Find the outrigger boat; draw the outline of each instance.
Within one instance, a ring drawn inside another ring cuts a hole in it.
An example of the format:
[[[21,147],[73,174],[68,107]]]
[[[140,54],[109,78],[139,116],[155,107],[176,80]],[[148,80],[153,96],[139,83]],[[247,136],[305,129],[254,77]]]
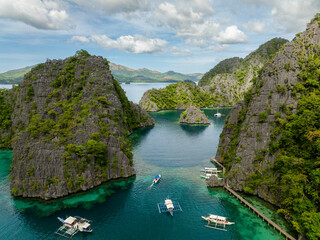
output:
[[[158,183],[159,179],[160,181],[161,175],[160,174],[158,175],[156,175],[153,181],[154,185],[156,183]]]
[[[218,168],[211,168],[205,167],[205,168],[200,170],[200,172],[204,172],[204,175],[200,175],[201,178],[208,179],[213,175],[215,175],[218,179],[218,173],[223,171],[216,169]]]
[[[168,212],[169,212],[171,216],[173,216],[173,212],[176,211],[182,211],[180,204],[176,201],[173,201],[167,197],[164,203],[158,203],[158,205],[159,213]]]
[[[228,225],[232,225],[236,223],[232,222],[228,222],[226,217],[219,216],[217,215],[210,214],[207,216],[202,216],[202,218],[208,222],[206,226],[206,227],[213,228],[218,230],[222,230],[226,231],[225,226]],[[213,224],[215,226],[213,226],[209,224]]]
[[[78,232],[91,232],[93,231],[90,225],[91,220],[90,220],[77,216],[74,217],[70,216],[65,219],[58,217],[58,220],[64,224],[55,232],[55,233],[61,236],[66,237],[72,239],[73,236]]]

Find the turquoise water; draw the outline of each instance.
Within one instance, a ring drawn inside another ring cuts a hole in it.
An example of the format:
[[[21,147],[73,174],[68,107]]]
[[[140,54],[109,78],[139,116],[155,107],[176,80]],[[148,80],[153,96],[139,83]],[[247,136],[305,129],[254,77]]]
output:
[[[129,179],[102,185],[86,193],[78,194],[64,199],[48,202],[42,202],[31,200],[14,199],[10,196],[9,181],[9,172],[12,155],[12,151],[0,151],[0,239],[66,239],[53,233],[61,225],[57,218],[69,215],[78,215],[93,220],[93,233],[78,233],[73,239],[112,239],[116,240],[139,239],[202,239],[251,240],[282,239],[279,234],[222,189],[208,189],[198,170],[206,166],[211,166],[209,159],[215,155],[220,134],[222,130],[225,117],[217,118],[213,116],[216,110],[205,108],[205,112],[212,124],[208,126],[194,126],[180,125],[178,121],[181,111],[166,111],[150,114],[156,119],[156,125],[151,128],[139,129],[131,135],[134,145],[134,159],[137,176]],[[230,221],[236,222],[234,226],[227,227],[228,231],[220,231],[204,227],[206,223],[200,216],[211,213],[228,217]],[[167,214],[159,214],[157,203],[164,201],[167,196],[180,202],[183,212],[175,214],[173,218]],[[259,209],[266,212],[276,221],[285,226],[282,220],[274,214],[274,209],[258,199],[251,198],[259,205]],[[157,185],[150,187],[153,177],[157,174],[161,174],[162,178]],[[227,115],[231,109],[219,109],[219,111]]]

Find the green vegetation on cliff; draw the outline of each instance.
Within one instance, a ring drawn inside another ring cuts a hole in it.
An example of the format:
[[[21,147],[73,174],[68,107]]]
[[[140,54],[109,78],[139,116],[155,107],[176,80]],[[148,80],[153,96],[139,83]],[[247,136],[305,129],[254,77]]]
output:
[[[209,84],[212,78],[219,74],[223,74],[226,73],[230,74],[234,72],[243,61],[244,60],[238,57],[235,57],[233,58],[226,59],[218,63],[216,66],[206,73],[204,75],[199,82],[199,86],[203,86]]]
[[[252,85],[258,75],[258,72],[266,61],[270,60],[273,55],[288,41],[280,38],[275,38],[263,44],[255,51],[249,54],[246,58],[242,59],[237,57],[223,60],[203,76],[199,83],[202,91],[206,91],[212,94],[217,100],[220,106],[231,106],[236,104],[240,100],[244,99],[244,94]]]
[[[11,115],[13,111],[13,106],[7,101],[11,98],[12,94],[9,90],[4,90],[0,89],[0,128],[1,126],[0,135],[0,148],[11,148],[11,141],[13,134],[12,126]]]
[[[295,87],[296,91],[301,94],[298,100],[298,107],[297,112],[293,114],[290,110],[286,111],[285,115],[277,120],[272,145],[278,153],[274,166],[272,167],[273,173],[276,177],[269,185],[276,192],[280,195],[280,202],[282,206],[279,211],[287,217],[291,217],[291,222],[295,229],[300,233],[305,233],[308,239],[320,239],[320,143],[320,71],[320,46],[310,49],[307,58],[302,53],[299,63],[302,70],[298,73],[299,82]],[[278,140],[277,136],[281,137]]]
[[[135,174],[133,167],[133,156],[128,136],[134,128],[153,125],[153,120],[141,109],[129,101],[117,81],[113,79],[109,69],[108,61],[100,57],[92,56],[84,50],[79,50],[76,55],[63,60],[49,60],[45,63],[38,65],[25,75],[24,81],[19,85],[19,89],[15,92],[16,100],[11,116],[12,124],[15,136],[12,144],[14,155],[11,173],[11,191],[13,195],[27,197],[39,197],[45,199],[61,197],[79,191],[84,191],[111,179],[131,176]]]
[[[198,107],[198,108],[203,107],[214,106],[216,103],[216,99],[212,95],[207,92],[200,91],[200,88],[194,84],[185,82],[183,83],[169,84],[166,88],[155,90],[157,89],[148,90],[144,95],[140,101],[139,105],[143,108],[148,111],[169,110],[181,109],[185,109],[192,105]],[[156,108],[153,107],[156,105]]]
[[[244,101],[239,103],[233,110],[221,135],[218,153],[219,159],[227,168],[227,180],[230,185],[237,189],[251,194],[255,194],[279,206],[278,212],[286,218],[297,232],[308,239],[315,240],[320,238],[320,113],[320,36],[320,14],[317,14],[308,26],[307,30],[299,35],[274,58],[263,67],[258,76],[254,81],[252,88],[246,93]]]

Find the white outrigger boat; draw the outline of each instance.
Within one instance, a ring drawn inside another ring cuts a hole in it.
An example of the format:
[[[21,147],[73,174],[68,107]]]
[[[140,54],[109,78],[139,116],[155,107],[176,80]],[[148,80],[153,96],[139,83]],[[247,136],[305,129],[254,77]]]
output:
[[[55,232],[55,233],[61,236],[66,237],[72,239],[73,236],[78,232],[91,232],[93,231],[90,225],[91,220],[90,220],[77,216],[74,217],[70,216],[65,219],[58,217],[58,220],[64,224]]]
[[[174,201],[173,201],[167,197],[164,203],[158,203],[158,205],[159,213],[168,212],[169,212],[172,217],[173,215],[174,210],[175,212],[178,211],[182,211],[181,207],[179,203],[180,202]]]
[[[220,230],[222,230],[226,231],[225,226],[228,225],[232,225],[236,223],[232,222],[228,222],[226,217],[210,214],[207,216],[202,216],[203,219],[207,221],[207,223],[206,227],[212,228]],[[213,224],[215,226],[213,226],[209,224]]]
[[[218,173],[223,171],[216,169],[218,168],[211,168],[205,167],[205,168],[200,170],[200,172],[204,172],[204,175],[200,175],[201,178],[208,179],[213,175],[215,175],[218,179]]]
[[[156,175],[153,181],[154,185],[156,183],[158,183],[159,179],[160,181],[161,175],[160,174],[158,175]]]

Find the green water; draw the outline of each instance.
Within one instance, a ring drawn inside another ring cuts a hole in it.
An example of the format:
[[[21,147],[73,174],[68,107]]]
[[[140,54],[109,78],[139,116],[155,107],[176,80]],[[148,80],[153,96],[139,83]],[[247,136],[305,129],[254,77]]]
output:
[[[12,155],[12,151],[0,151],[0,239],[65,239],[53,233],[61,225],[57,218],[69,215],[78,215],[93,220],[93,233],[78,233],[73,239],[203,239],[237,239],[250,240],[283,239],[279,234],[222,189],[209,189],[200,177],[200,169],[211,165],[209,159],[215,155],[220,134],[222,130],[225,117],[217,118],[213,116],[216,110],[208,108],[205,112],[212,124],[208,126],[190,126],[178,124],[179,111],[167,111],[150,114],[156,119],[156,125],[152,128],[139,129],[131,135],[134,145],[134,159],[137,176],[124,181],[118,181],[98,187],[88,192],[51,202],[40,202],[33,200],[26,200],[14,199],[10,196],[9,183],[9,172]],[[237,224],[227,227],[227,232],[206,228],[201,216],[209,213],[218,214],[226,217]],[[167,214],[159,214],[157,203],[162,202],[168,196],[180,202],[183,212],[175,214],[173,218]],[[275,221],[285,228],[284,222],[274,213],[274,209],[257,198],[250,198],[260,210],[265,212]],[[150,187],[155,174],[161,174],[162,178],[158,184]],[[219,109],[219,111],[227,115],[231,109]]]

